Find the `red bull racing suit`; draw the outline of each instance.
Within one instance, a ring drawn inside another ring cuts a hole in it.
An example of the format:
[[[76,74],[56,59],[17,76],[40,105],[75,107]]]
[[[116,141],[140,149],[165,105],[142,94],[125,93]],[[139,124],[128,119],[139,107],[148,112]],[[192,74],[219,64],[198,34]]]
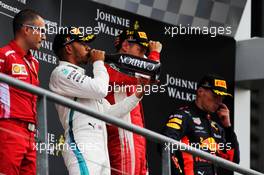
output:
[[[239,147],[236,135],[231,127],[225,128],[215,121],[212,116],[198,108],[194,103],[190,106],[181,108],[179,110],[169,117],[165,127],[164,134],[174,139],[179,140],[187,145],[192,146],[234,162],[237,163],[239,162]],[[192,175],[214,175],[231,174],[233,173],[226,170],[216,166],[211,162],[184,152],[178,150],[171,153],[171,170],[173,175],[177,174]],[[176,149],[173,145],[169,145],[167,143],[165,149]]]

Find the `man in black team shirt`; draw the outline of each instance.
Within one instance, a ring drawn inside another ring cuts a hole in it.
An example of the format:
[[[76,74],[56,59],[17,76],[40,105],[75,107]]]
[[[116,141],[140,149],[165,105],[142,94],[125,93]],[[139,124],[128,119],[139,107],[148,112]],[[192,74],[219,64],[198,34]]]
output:
[[[199,82],[196,94],[197,96],[195,101],[190,105],[179,109],[170,116],[166,124],[164,132],[165,135],[182,142],[191,146],[194,145],[198,148],[207,152],[237,163],[239,162],[239,147],[236,135],[231,127],[230,116],[230,112],[227,106],[223,102],[223,98],[226,96],[232,96],[227,91],[227,83],[222,77],[211,75],[207,75]],[[171,166],[173,175],[183,174],[186,175],[224,175],[231,174],[233,173],[218,167],[217,167],[211,162],[184,152],[176,151],[171,154]]]

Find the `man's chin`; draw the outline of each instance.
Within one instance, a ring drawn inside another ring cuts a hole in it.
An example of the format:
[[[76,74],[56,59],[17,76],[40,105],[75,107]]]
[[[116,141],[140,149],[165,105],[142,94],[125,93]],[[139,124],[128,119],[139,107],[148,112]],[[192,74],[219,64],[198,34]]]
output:
[[[83,65],[87,65],[88,63],[88,59],[87,61],[83,61],[82,63]]]
[[[40,44],[37,45],[32,47],[31,49],[34,50],[38,50],[42,47],[41,46]]]

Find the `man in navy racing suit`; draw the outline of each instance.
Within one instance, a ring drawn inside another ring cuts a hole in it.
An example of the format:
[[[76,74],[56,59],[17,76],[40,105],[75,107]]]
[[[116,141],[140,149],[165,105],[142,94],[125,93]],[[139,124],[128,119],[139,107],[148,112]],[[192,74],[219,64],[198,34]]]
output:
[[[193,146],[207,152],[221,157],[236,163],[239,163],[239,147],[236,135],[231,127],[230,116],[230,112],[227,106],[222,102],[224,96],[232,96],[227,91],[227,84],[224,78],[213,75],[207,75],[199,82],[196,94],[197,96],[195,102],[188,106],[180,108],[171,115],[168,120],[165,127],[164,134],[172,138],[180,141],[190,146]],[[231,174],[233,173],[218,167],[217,167],[211,162],[184,152],[176,150],[171,154],[171,169],[173,175],[183,174],[186,175],[224,175]],[[171,148],[175,145],[169,145],[167,144],[165,149]]]

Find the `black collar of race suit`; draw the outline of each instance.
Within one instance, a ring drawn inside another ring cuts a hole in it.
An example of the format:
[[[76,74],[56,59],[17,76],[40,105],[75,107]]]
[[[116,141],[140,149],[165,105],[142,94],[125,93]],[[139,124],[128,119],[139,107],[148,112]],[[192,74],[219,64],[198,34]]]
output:
[[[191,108],[192,112],[193,112],[199,116],[197,117],[207,117],[208,116],[208,112],[204,111],[197,106],[195,102],[193,102],[191,106]]]

